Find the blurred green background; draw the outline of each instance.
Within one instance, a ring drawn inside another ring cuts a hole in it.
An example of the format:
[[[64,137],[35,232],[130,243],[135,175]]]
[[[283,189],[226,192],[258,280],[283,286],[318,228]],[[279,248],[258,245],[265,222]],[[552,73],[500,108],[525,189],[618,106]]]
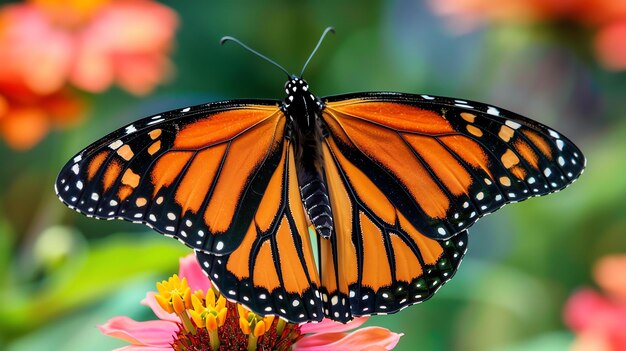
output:
[[[95,326],[121,313],[142,320],[152,318],[150,310],[138,303],[155,284],[178,270],[178,257],[189,252],[181,243],[158,235],[141,226],[118,221],[106,222],[86,218],[64,207],[54,195],[53,180],[64,163],[83,147],[112,130],[148,114],[202,102],[236,98],[283,98],[284,74],[234,45],[219,46],[222,35],[233,35],[297,73],[325,26],[333,25],[338,33],[328,37],[304,75],[318,96],[360,91],[396,91],[458,97],[504,107],[554,127],[578,144],[588,159],[588,169],[578,182],[563,192],[509,206],[472,227],[469,251],[456,276],[432,300],[390,316],[373,317],[367,322],[405,334],[395,350],[567,350],[575,335],[563,324],[563,304],[576,288],[593,284],[590,270],[597,258],[610,253],[626,252],[626,161],[626,75],[618,70],[607,70],[595,58],[588,27],[557,21],[537,23],[500,21],[459,35],[423,1],[363,1],[164,2],[179,14],[179,24],[171,56],[175,69],[170,79],[147,96],[135,96],[115,87],[99,94],[80,93],[89,107],[82,122],[76,127],[53,132],[28,151],[17,151],[0,142],[0,350],[109,350],[126,344],[100,334]]]

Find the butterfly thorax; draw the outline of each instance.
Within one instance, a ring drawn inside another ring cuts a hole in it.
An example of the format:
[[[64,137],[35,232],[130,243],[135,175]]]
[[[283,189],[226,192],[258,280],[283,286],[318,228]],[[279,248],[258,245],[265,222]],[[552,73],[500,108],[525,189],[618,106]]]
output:
[[[323,175],[321,142],[323,138],[321,127],[321,113],[323,106],[321,101],[309,91],[308,84],[301,78],[294,77],[285,84],[287,96],[283,103],[282,108],[288,119],[288,131],[287,136],[293,143],[299,185],[304,206],[310,220],[318,233],[324,237],[330,237],[333,228],[331,209],[327,189]]]

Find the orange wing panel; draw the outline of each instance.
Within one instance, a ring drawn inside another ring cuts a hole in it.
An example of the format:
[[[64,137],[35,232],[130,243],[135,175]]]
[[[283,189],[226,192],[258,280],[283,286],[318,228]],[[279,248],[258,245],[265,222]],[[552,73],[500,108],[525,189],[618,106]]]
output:
[[[209,146],[229,140],[235,137],[242,132],[251,128],[262,122],[277,116],[279,113],[277,107],[268,107],[256,106],[253,108],[246,108],[230,110],[214,114],[187,125],[181,130],[177,134],[174,144],[174,148],[183,149],[197,149]]]
[[[335,119],[341,127],[342,131],[346,133],[355,147],[370,158],[381,164],[386,169],[392,172],[411,194],[422,209],[429,216],[433,218],[445,218],[449,205],[449,199],[408,147],[397,132],[384,128],[372,128],[372,124],[359,119],[344,115],[339,118],[331,110],[327,119]],[[336,134],[341,131],[332,130]]]
[[[190,211],[194,213],[198,212],[208,192],[216,174],[216,171],[223,157],[226,147],[225,143],[200,152],[195,156],[177,189],[175,197],[177,203],[181,205],[182,212]]]
[[[284,123],[277,125],[273,120],[268,120],[260,124],[254,129],[232,141],[214,191],[204,214],[204,218],[211,232],[217,233],[224,232],[230,227],[236,207],[239,203],[245,186],[252,174],[252,170],[260,164],[267,155],[267,151],[275,148],[279,140],[283,138]]]
[[[409,131],[432,134],[445,133],[452,133],[454,130],[448,121],[439,114],[431,111],[418,108],[413,106],[397,103],[377,102],[355,99],[346,101],[327,103],[328,108],[342,113],[358,119],[365,119],[372,122],[381,124],[400,131]]]

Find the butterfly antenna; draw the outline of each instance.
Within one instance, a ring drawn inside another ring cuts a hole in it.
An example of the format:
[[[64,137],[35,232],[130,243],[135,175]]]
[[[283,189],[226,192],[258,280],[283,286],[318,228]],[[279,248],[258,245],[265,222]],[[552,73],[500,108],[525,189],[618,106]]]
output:
[[[304,65],[301,72],[300,76],[301,78],[308,64],[320,46],[324,39],[326,35],[330,32],[334,34],[335,33],[335,29],[334,28],[329,26],[325,29],[320,38],[316,46],[315,47],[307,60]]]
[[[254,54],[271,63],[280,69],[290,78],[291,76],[287,70],[283,67],[274,61],[246,45],[237,39],[233,37],[229,36],[225,36],[221,38],[220,43],[222,45],[228,41],[232,41],[238,44],[244,48],[245,49]]]

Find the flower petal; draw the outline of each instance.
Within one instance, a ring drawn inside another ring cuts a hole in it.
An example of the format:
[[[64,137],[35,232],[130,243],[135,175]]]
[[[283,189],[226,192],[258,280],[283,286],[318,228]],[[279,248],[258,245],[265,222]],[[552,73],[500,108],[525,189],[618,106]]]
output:
[[[618,349],[614,349],[610,342],[610,337],[605,334],[604,332],[591,329],[583,332],[577,335],[572,346],[570,350],[573,351],[586,351],[590,350],[599,351],[605,351],[620,350]]]
[[[161,320],[174,322],[176,323],[180,322],[180,318],[173,313],[169,313],[162,308],[160,304],[156,301],[155,297],[156,293],[154,292],[148,292],[145,298],[140,303],[144,305],[150,307],[156,316]]]
[[[623,330],[626,330],[626,305],[617,301],[613,301],[601,295],[590,289],[586,289],[577,292],[572,295],[568,301],[565,308],[565,321],[567,325],[579,335],[576,345],[584,345],[573,349],[580,350],[588,345],[597,345],[593,350],[601,350],[600,343],[609,343],[611,345],[611,350],[626,350],[626,335]]]
[[[626,255],[623,254],[619,255],[611,255],[601,258],[596,264],[594,270],[594,277],[599,286],[612,297],[622,301],[626,301],[626,275],[622,273],[626,272]]]
[[[626,20],[622,20],[603,26],[597,33],[594,44],[596,53],[601,64],[603,64],[606,69],[617,71],[626,70]]]
[[[403,334],[394,333],[384,328],[378,327],[369,327],[360,329],[348,334],[342,333],[324,333],[306,336],[295,344],[294,351],[315,351],[338,350],[370,350],[376,347],[382,347],[388,350],[393,349]]]
[[[564,316],[565,322],[573,331],[581,331],[588,328],[596,317],[604,314],[611,309],[609,301],[604,297],[598,293],[590,289],[581,289],[572,295],[567,302],[564,311]]]
[[[320,333],[324,332],[327,333],[332,332],[336,333],[354,329],[362,325],[366,320],[367,322],[368,317],[358,317],[347,323],[342,323],[334,321],[328,318],[323,319],[321,322],[315,323],[307,323],[300,326],[300,329],[303,334]]]
[[[190,254],[180,259],[180,266],[179,275],[186,278],[188,284],[192,291],[200,289],[206,292],[210,289],[211,285],[210,281],[206,275],[201,268],[196,259],[194,254]]]
[[[131,346],[127,346],[113,350],[114,351],[172,351],[172,347],[171,346],[165,347],[155,347],[147,346],[129,345]]]
[[[111,319],[106,323],[98,327],[103,334],[121,339],[136,345],[142,345],[158,347],[169,347],[173,339],[177,334],[179,328],[177,324],[167,321],[156,320],[141,322],[135,321],[125,316],[118,316]]]

